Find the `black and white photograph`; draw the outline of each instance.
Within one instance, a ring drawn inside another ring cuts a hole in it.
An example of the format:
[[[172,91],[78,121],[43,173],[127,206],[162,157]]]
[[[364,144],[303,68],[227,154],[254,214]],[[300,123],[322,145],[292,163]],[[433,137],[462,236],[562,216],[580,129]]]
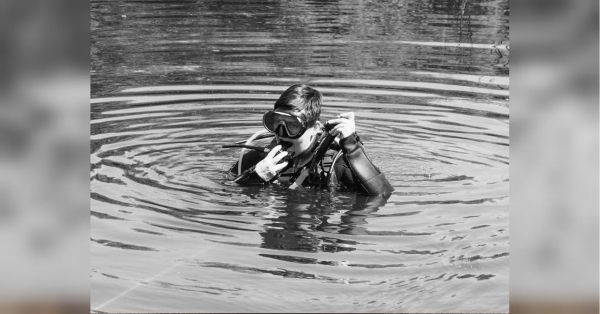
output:
[[[430,313],[597,314],[599,310],[599,108],[599,1],[413,0],[5,0],[0,7],[0,265],[0,314],[140,313]]]
[[[509,312],[509,205],[509,124],[510,13],[508,0],[369,0],[109,1],[90,0],[90,311],[94,313],[135,312],[269,313],[296,312],[349,313],[406,313]]]

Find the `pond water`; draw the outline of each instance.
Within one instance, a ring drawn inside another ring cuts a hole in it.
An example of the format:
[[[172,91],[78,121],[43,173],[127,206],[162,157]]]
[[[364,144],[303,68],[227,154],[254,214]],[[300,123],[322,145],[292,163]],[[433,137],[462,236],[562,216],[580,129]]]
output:
[[[101,312],[508,312],[509,251],[509,20],[508,1],[269,1],[91,1],[91,275],[91,310]],[[337,191],[289,190],[285,186],[247,187],[234,185],[227,170],[239,156],[240,150],[221,146],[246,139],[262,128],[261,116],[288,86],[305,82],[324,94],[323,121],[347,111],[355,112],[357,130],[371,159],[384,172],[396,191],[387,199]]]

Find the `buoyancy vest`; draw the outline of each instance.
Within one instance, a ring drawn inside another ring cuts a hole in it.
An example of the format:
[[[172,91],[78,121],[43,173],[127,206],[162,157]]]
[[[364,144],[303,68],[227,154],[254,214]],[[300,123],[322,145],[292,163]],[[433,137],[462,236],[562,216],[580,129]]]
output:
[[[284,169],[276,180],[282,183],[288,183],[293,184],[298,178],[304,168],[313,165],[313,169],[309,169],[309,174],[302,184],[304,186],[325,186],[329,187],[336,186],[338,179],[335,174],[334,167],[335,163],[344,155],[342,151],[335,143],[326,152],[322,159],[313,163],[312,159],[305,163],[303,166],[296,169],[292,167]],[[239,161],[229,170],[233,173],[237,169],[241,174],[241,169],[248,169],[267,155],[265,153],[261,155],[260,160],[249,160],[250,164],[242,164],[245,158],[241,155]],[[254,141],[257,134],[255,134],[246,141],[246,145],[250,145]],[[276,141],[274,139],[269,143],[268,148],[271,148],[277,145]],[[321,141],[324,134],[320,134],[317,142]]]
[[[294,168],[289,164],[276,179],[293,183],[288,188],[293,189],[300,184],[304,186],[310,185],[330,188],[339,184],[356,191],[369,195],[379,195],[392,193],[394,189],[385,176],[372,162],[365,153],[363,145],[358,136],[354,133],[351,137],[344,138],[337,144],[332,144],[325,153],[318,146],[316,150],[322,157],[313,163],[314,158],[303,161],[299,168]],[[253,146],[254,150],[240,156],[240,161],[229,170],[233,172],[238,168],[238,177],[233,181],[240,184],[266,184],[254,171],[255,167],[267,154],[263,148]],[[322,141],[324,133],[317,139],[317,143],[327,143],[332,138],[325,137],[326,141]],[[271,141],[269,149],[277,145],[276,141]]]

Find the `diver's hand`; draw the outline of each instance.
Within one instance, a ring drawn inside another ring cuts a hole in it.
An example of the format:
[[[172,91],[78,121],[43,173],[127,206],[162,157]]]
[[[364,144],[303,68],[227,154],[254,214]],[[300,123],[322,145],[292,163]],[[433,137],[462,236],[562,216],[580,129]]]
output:
[[[327,123],[336,125],[329,133],[335,136],[339,136],[339,139],[343,139],[355,133],[355,129],[354,114],[353,112],[349,112],[338,115],[336,119],[329,120]]]
[[[277,163],[289,153],[286,150],[278,154],[283,146],[277,144],[268,154],[268,155],[255,166],[255,172],[265,181],[269,181],[276,176],[278,172],[284,168],[288,163],[287,161],[279,164]]]

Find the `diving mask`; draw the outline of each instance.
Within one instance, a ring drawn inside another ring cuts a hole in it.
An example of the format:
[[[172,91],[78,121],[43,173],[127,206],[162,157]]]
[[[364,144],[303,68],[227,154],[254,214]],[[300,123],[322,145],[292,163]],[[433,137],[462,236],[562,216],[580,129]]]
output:
[[[263,117],[263,124],[266,129],[270,132],[274,133],[281,137],[284,137],[294,139],[301,137],[307,129],[307,124],[298,117],[284,112],[274,111],[270,110],[265,113]]]

